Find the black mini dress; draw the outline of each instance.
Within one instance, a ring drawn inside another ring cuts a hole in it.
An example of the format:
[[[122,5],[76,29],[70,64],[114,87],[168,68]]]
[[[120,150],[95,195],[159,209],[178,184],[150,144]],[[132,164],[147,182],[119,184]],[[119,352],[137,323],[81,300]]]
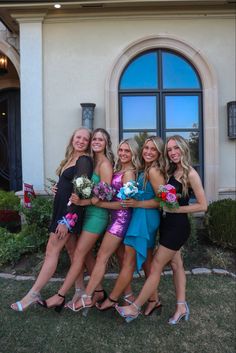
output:
[[[176,251],[180,249],[187,240],[190,234],[191,229],[187,213],[170,213],[166,212],[166,214],[161,217],[160,231],[160,235],[159,244],[169,249]],[[182,183],[175,179],[174,176],[171,176],[168,183],[172,185],[176,188],[176,192],[182,195]],[[185,206],[189,204],[189,197],[181,196],[178,200],[180,206]]]
[[[91,157],[87,156],[81,156],[77,161],[75,165],[67,168],[62,173],[59,178],[57,185],[57,192],[54,199],[52,220],[48,231],[54,233],[58,225],[58,221],[62,220],[63,216],[70,212],[78,214],[78,220],[76,224],[73,228],[73,233],[80,233],[84,214],[84,207],[78,206],[72,204],[68,206],[69,199],[73,191],[73,184],[72,182],[74,178],[84,175],[91,179],[93,168],[93,163]]]

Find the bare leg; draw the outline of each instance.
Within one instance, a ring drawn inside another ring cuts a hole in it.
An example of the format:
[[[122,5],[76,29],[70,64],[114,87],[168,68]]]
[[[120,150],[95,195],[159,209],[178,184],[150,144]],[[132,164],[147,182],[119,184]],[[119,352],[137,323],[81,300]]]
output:
[[[171,261],[174,256],[176,252],[176,251],[171,250],[160,245],[154,257],[151,268],[150,274],[143,287],[139,295],[135,301],[133,305],[122,307],[122,310],[123,316],[131,315],[135,315],[137,311],[136,307],[141,307],[147,300],[157,288],[159,284],[162,271],[165,265],[170,261]]]
[[[158,293],[156,289],[154,291],[148,300],[147,305],[145,309],[144,315],[148,316],[153,310],[156,306],[160,304],[159,302]],[[148,249],[147,259],[143,265],[143,269],[145,273],[145,277],[148,278],[149,275],[151,270],[151,266],[153,259],[153,249]]]
[[[65,245],[66,248],[71,262],[72,264],[73,258],[73,257],[76,247],[78,239],[77,235],[73,234],[71,234],[66,244]],[[76,290],[80,289],[84,289],[84,280],[83,271],[81,271],[81,272],[77,278],[75,282],[75,288]],[[76,294],[78,292],[75,292],[75,296]]]
[[[106,232],[103,240],[97,255],[96,263],[85,291],[88,296],[90,296],[90,298],[86,298],[84,301],[86,305],[92,305],[92,296],[95,290],[103,278],[106,270],[107,263],[110,257],[115,251],[118,247],[119,246],[122,239],[114,236],[107,232]],[[77,309],[82,306],[82,302],[80,300],[76,306],[76,310]]]
[[[53,233],[50,233],[49,239],[47,244],[45,257],[43,265],[37,278],[30,291],[20,300],[23,310],[27,308],[32,300],[32,293],[39,294],[40,290],[44,287],[55,272],[57,266],[60,253],[63,247],[64,247],[70,236],[68,233],[63,239],[58,239],[57,235]],[[15,303],[11,305],[13,309],[17,310]]]
[[[130,282],[124,290],[124,296],[123,298],[125,303],[132,303],[135,299],[134,295],[132,291],[131,283]],[[124,258],[125,248],[125,246],[122,242],[116,252],[116,254],[119,264],[120,270],[122,267],[122,266]]]
[[[173,278],[176,294],[176,302],[178,302],[185,303],[186,299],[186,277],[183,265],[183,263],[180,250],[178,251],[177,251],[170,264],[172,268],[173,272]],[[176,320],[180,315],[185,313],[186,312],[186,308],[185,304],[178,304],[177,306],[176,304],[176,309],[175,313],[171,319]]]
[[[110,295],[110,297],[113,301],[117,301],[120,296],[128,285],[129,284],[131,283],[133,277],[133,273],[135,269],[136,261],[136,254],[135,249],[129,246],[125,246],[125,253],[122,268],[118,278],[117,279],[114,287]],[[112,306],[114,306],[114,302],[110,301],[108,297],[101,306],[100,309],[103,310]]]
[[[65,296],[75,281],[77,277],[83,269],[85,258],[88,253],[92,248],[96,242],[99,236],[98,234],[90,233],[86,231],[83,231],[80,236],[77,245],[75,252],[74,251],[73,261],[63,284],[58,292],[62,295]],[[60,304],[63,299],[56,294],[47,300],[47,306],[50,307]]]

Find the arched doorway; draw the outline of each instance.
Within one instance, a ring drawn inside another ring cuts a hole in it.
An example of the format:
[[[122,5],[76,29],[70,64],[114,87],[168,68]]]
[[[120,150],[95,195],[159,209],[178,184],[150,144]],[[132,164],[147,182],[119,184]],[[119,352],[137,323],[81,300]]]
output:
[[[22,179],[21,156],[21,135],[20,112],[20,98],[19,79],[18,74],[11,60],[8,57],[8,62],[7,73],[0,76],[0,189],[17,191],[22,189]],[[1,51],[0,54],[4,54]]]

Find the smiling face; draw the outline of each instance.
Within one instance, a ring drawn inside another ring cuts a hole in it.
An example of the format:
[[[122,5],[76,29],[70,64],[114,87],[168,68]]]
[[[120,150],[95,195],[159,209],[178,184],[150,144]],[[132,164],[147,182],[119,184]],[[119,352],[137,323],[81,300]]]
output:
[[[121,163],[124,164],[130,163],[132,159],[132,153],[128,144],[126,143],[122,143],[124,144],[121,144],[118,150],[118,156],[119,158]]]
[[[181,158],[182,154],[180,149],[177,143],[174,139],[170,139],[167,144],[167,151],[168,157],[173,163],[177,164],[181,162]]]
[[[106,140],[104,136],[101,132],[97,132],[93,135],[92,139],[91,144],[92,149],[94,153],[104,152],[106,147]]]
[[[159,153],[153,141],[149,140],[144,144],[142,152],[142,157],[146,163],[150,164],[158,159],[159,155]]]
[[[83,153],[87,151],[89,146],[90,140],[90,136],[89,132],[85,129],[80,129],[75,132],[75,133],[72,140],[72,145],[75,151],[81,153]]]

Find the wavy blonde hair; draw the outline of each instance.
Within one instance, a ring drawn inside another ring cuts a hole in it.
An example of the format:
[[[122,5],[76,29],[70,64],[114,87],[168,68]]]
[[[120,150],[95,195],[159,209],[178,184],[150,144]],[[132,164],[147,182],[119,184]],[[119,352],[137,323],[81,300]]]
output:
[[[76,133],[83,130],[87,131],[89,136],[89,142],[88,147],[85,152],[86,154],[90,154],[90,147],[91,137],[92,135],[90,130],[85,127],[81,127],[77,129],[73,132],[73,133],[69,140],[69,142],[66,148],[65,157],[61,162],[59,166],[56,170],[56,175],[58,175],[59,176],[64,167],[73,157],[74,150],[73,145],[73,140]]]
[[[91,140],[92,140],[95,134],[99,132],[101,133],[106,143],[105,150],[105,155],[111,163],[113,166],[114,164],[114,155],[112,149],[112,144],[111,140],[110,135],[105,129],[101,128],[96,128],[92,133],[92,135]],[[91,147],[91,154],[94,160],[94,153]]]
[[[165,144],[164,154],[166,166],[166,171],[167,179],[169,179],[174,173],[176,169],[176,164],[172,162],[171,161],[168,156],[168,143],[170,140],[174,140],[179,148],[181,152],[181,158],[180,162],[183,169],[183,174],[180,179],[183,187],[183,195],[186,196],[188,195],[188,176],[191,168],[192,162],[191,164],[190,150],[189,146],[187,142],[182,136],[178,135],[174,135],[168,137]]]
[[[121,170],[122,166],[120,160],[118,156],[118,152],[121,145],[125,143],[129,146],[132,156],[131,161],[135,170],[135,174],[137,175],[137,174],[140,169],[141,165],[139,157],[139,148],[138,144],[134,139],[130,138],[131,139],[125,139],[120,142],[117,149],[117,156],[115,162],[114,171],[116,172]]]
[[[154,167],[160,170],[164,177],[165,175],[164,153],[164,144],[163,140],[159,137],[155,136],[149,136],[145,141],[142,147],[141,154],[141,170],[143,170],[144,174],[144,186],[145,186],[148,180],[148,178],[149,170],[153,167]],[[147,166],[142,156],[144,147],[149,141],[153,142],[158,152],[158,156],[156,160],[151,163],[152,164]]]

